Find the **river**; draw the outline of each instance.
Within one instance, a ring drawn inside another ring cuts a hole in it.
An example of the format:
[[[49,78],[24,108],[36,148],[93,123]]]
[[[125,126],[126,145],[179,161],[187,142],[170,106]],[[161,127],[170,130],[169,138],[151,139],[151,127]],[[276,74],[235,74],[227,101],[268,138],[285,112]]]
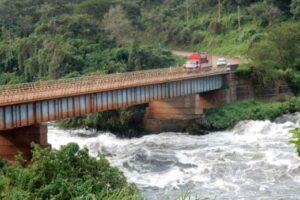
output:
[[[68,131],[61,130],[50,124],[48,138],[53,148],[58,148],[62,145],[72,142],[76,142],[81,146],[88,146],[91,156],[96,156],[99,151],[105,154],[110,163],[122,170],[130,182],[134,182],[148,200],[164,200],[167,195],[172,198],[187,192],[203,197],[219,200],[243,199],[247,200],[260,199],[278,199],[282,198],[288,200],[300,199],[300,160],[293,145],[289,143],[291,136],[289,130],[299,126],[300,112],[292,115],[287,115],[277,118],[274,122],[266,121],[242,121],[231,130],[211,133],[203,136],[195,136],[184,133],[163,133],[156,135],[149,135],[141,138],[127,139],[119,139],[109,133],[95,133],[91,131],[82,130]]]

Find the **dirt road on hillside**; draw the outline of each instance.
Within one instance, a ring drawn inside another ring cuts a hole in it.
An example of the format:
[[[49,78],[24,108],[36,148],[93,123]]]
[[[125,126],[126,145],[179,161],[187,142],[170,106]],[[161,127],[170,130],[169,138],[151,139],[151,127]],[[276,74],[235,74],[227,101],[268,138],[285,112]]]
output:
[[[216,55],[212,55],[212,62],[214,66],[216,65],[218,58],[224,58],[231,64],[240,64],[241,62],[241,58],[237,57],[220,56]],[[173,54],[184,57],[188,57],[191,54],[195,52],[179,51],[172,51]]]

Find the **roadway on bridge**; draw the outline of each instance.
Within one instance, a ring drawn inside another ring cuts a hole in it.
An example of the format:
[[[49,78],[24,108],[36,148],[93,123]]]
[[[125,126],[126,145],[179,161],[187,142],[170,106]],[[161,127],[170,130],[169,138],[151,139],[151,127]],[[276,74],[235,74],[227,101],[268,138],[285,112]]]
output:
[[[207,77],[216,75],[227,74],[228,72],[226,68],[222,67],[215,67],[204,70],[199,69],[195,70],[188,70],[181,67],[175,67],[173,68],[169,68],[139,71],[116,74],[104,75],[90,76],[60,80],[44,81],[39,82],[6,86],[0,87],[0,106],[4,106],[25,103],[60,98],[89,94],[106,91],[116,90],[126,88],[131,88],[141,86],[164,83],[181,80],[192,79],[202,77]]]
[[[211,55],[212,57],[212,62],[213,66],[216,66],[216,64],[219,58],[224,58],[232,65],[240,64],[241,62],[241,58],[239,57],[232,57],[216,55]],[[180,51],[172,50],[172,53],[179,56],[186,57],[190,56],[190,55],[195,52],[184,51]]]

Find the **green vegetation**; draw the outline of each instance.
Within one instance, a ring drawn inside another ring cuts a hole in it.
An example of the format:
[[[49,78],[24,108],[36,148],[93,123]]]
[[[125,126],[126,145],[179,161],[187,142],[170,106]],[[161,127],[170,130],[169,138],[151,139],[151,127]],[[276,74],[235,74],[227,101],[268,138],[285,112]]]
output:
[[[293,135],[293,140],[292,138],[291,143],[293,143],[297,149],[298,156],[300,157],[300,128],[297,128],[291,131],[291,132]]]
[[[279,116],[283,114],[298,112],[300,111],[300,97],[293,97],[289,99],[281,102],[273,101],[250,100],[246,100],[226,105],[220,108],[209,109],[205,111],[206,121],[204,127],[210,130],[222,130],[227,128],[232,127],[240,121],[245,120],[272,120]]]
[[[80,117],[63,120],[57,124],[62,128],[78,128],[87,127],[92,128],[98,130],[106,131],[110,131],[116,134],[121,137],[133,137],[142,136],[144,133],[143,123],[145,108],[142,104],[141,106],[137,106],[129,108],[103,112],[99,113],[95,113],[87,115],[87,117]]]
[[[18,165],[12,165],[0,159],[0,198],[10,200],[54,199],[65,200],[69,199],[86,200],[100,199],[109,200],[125,199],[126,200],[136,200],[141,199],[140,195],[136,188],[133,184],[128,184],[124,175],[117,168],[111,167],[108,161],[101,155],[97,158],[89,157],[87,148],[81,150],[77,144],[69,144],[57,150],[42,149],[34,144],[32,162],[28,168],[22,168],[23,163],[21,157],[18,158]]]
[[[174,59],[169,53],[150,46],[158,47],[160,43],[171,47],[185,48],[224,54],[239,55],[245,55],[252,46],[270,33],[273,26],[289,23],[297,23],[299,16],[299,0],[221,0],[220,10],[218,10],[218,0],[212,0],[111,0],[65,0],[61,1],[45,0],[41,1],[31,0],[0,0],[1,17],[0,22],[1,27],[0,36],[0,72],[2,76],[8,75],[7,80],[3,81],[3,84],[32,81],[43,79],[52,79],[95,73],[110,73],[149,68],[170,66],[176,64]],[[282,32],[273,34],[280,38],[282,33],[289,33],[282,29]]]
[[[156,43],[163,42],[172,48],[205,51],[217,54],[233,55],[235,56],[240,55],[246,58],[248,64],[242,67],[238,70],[247,77],[252,79],[255,84],[261,88],[268,86],[278,79],[287,80],[295,93],[300,93],[300,62],[298,54],[300,51],[300,1],[298,0],[220,0],[220,10],[217,0],[203,0],[199,1],[195,0],[158,0],[154,1],[143,1],[142,18],[144,29],[138,32],[145,43]]]
[[[104,0],[64,0],[60,1],[46,0],[0,0],[0,80],[0,84],[11,84],[41,80],[75,77],[83,75],[121,72],[174,66],[177,60],[169,51],[160,49],[156,46],[149,46],[142,44],[135,33],[140,25],[139,19],[141,12],[138,2],[116,0],[112,1]],[[66,127],[90,126],[97,129],[108,130],[122,134],[129,128],[128,134],[133,136],[133,132],[140,132],[140,126],[135,126],[134,122],[141,124],[137,119],[145,110],[141,107],[126,110],[109,112],[90,115],[88,117],[66,120],[60,123]]]
[[[33,157],[29,166],[24,167],[25,163],[21,155],[17,155],[15,164],[11,164],[4,160],[0,160],[0,199],[11,200],[40,200],[44,199],[61,200],[113,200],[144,200],[134,184],[129,184],[121,171],[114,167],[111,167],[108,161],[101,154],[96,158],[90,157],[87,147],[81,150],[77,144],[71,143],[67,145],[62,146],[60,150],[41,149],[38,145],[33,144]],[[175,199],[182,200],[196,199],[201,200],[198,196],[188,192]]]
[[[183,63],[181,59],[175,58],[170,52],[157,48],[165,46],[183,49],[207,51],[214,53],[237,55],[248,55],[249,64],[238,70],[263,88],[279,78],[288,80],[295,92],[300,91],[299,59],[296,54],[299,50],[299,0],[221,0],[219,5],[217,0],[82,0],[13,0],[0,0],[0,84],[12,84],[32,81],[73,77],[90,74],[112,73],[172,66],[178,63]],[[93,114],[83,118],[65,120],[59,124],[64,127],[78,127],[89,126],[97,129],[108,130],[124,135],[127,129],[131,136],[141,132],[142,127],[133,125],[144,111],[143,107],[97,114]]]
[[[53,79],[76,76],[95,73],[111,73],[154,68],[167,67],[175,64],[175,60],[169,52],[148,46],[143,46],[135,35],[136,30],[140,24],[138,19],[141,15],[140,8],[136,2],[127,1],[87,0],[65,0],[61,1],[45,0],[41,1],[31,0],[0,0],[0,24],[1,28],[0,33],[0,77],[5,76],[5,80],[1,80],[0,84],[10,84],[20,82],[29,82],[38,80]]]
[[[255,43],[253,45],[250,49],[248,55],[250,61],[247,65],[248,69],[248,73],[247,74],[244,65],[239,71],[251,78],[253,82],[261,86],[261,87],[265,87],[269,85],[273,82],[280,79],[288,81],[295,93],[300,93],[300,61],[298,53],[300,52],[300,25],[299,21],[295,22],[287,22],[272,26],[267,29],[265,36]]]
[[[273,25],[287,21],[291,21],[299,16],[299,0],[221,0],[220,11],[217,0],[157,0],[154,1],[142,1],[142,23],[145,27],[139,33],[145,42],[150,44],[164,42],[170,47],[185,48],[191,50],[195,50],[206,51],[219,54],[234,55],[243,55],[247,54],[249,48],[254,42],[265,34],[265,29]]]
[[[237,70],[250,79],[260,88],[266,87],[278,80],[287,80],[294,91],[297,95],[300,91],[300,60],[298,54],[300,51],[300,0],[248,0],[244,1],[236,0],[221,0],[220,11],[218,8],[218,0],[184,0],[186,1],[174,0],[167,1],[161,0],[155,1],[144,1],[142,20],[145,28],[139,32],[141,36],[146,43],[158,43],[162,41],[171,47],[175,48],[211,52],[216,54],[235,55],[233,56],[241,55],[246,58],[247,64]],[[164,2],[163,7],[160,3]]]
[[[221,0],[220,10],[217,0],[0,0],[0,85],[80,76],[92,74],[113,73],[173,66],[177,63],[183,63],[182,59],[172,56],[169,51],[158,48],[159,44],[167,47],[231,55],[247,55],[248,63],[239,67],[238,73],[251,78],[259,86],[264,87],[279,79],[287,80],[296,93],[300,93],[300,60],[298,54],[300,50],[300,0]],[[23,168],[22,158],[19,158],[19,165],[11,165],[3,161],[0,162],[0,199],[137,199],[141,198],[135,186],[127,183],[123,174],[115,168],[109,166],[108,161],[101,155],[97,158],[89,158],[87,149],[80,150],[78,145],[70,144],[57,151],[44,150],[34,147],[32,164],[27,168]],[[284,113],[300,111],[300,97],[281,102],[248,100],[228,105],[218,109],[206,110],[206,128],[219,130],[232,126],[241,120],[254,119],[272,119]],[[65,120],[58,123],[63,127],[70,128],[87,126],[100,130],[107,130],[117,133],[121,136],[136,136],[143,133],[142,120],[145,109],[143,105],[132,108],[93,114],[83,117]],[[299,129],[294,131],[296,147],[300,149]]]

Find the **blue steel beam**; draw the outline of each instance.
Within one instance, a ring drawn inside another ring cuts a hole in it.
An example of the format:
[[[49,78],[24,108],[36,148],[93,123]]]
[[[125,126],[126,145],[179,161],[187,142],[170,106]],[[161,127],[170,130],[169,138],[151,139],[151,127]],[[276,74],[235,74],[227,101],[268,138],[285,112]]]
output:
[[[204,77],[177,81],[157,84],[130,88],[126,88],[115,90],[96,93],[77,96],[46,100],[22,104],[12,105],[0,107],[0,130],[7,130],[32,125],[38,123],[52,121],[79,116],[83,116],[90,113],[122,108],[134,105],[143,104],[147,103],[153,100],[169,99],[170,98],[206,92],[222,88],[223,84],[223,75],[213,75],[215,76]]]

